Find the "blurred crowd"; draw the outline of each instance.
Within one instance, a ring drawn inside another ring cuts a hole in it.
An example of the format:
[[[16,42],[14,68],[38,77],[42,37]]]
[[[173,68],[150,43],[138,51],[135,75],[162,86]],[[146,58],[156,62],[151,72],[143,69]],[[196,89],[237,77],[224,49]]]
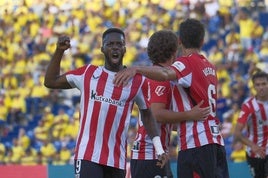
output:
[[[246,98],[254,94],[249,76],[252,71],[257,68],[267,71],[268,55],[268,2],[263,0],[169,0],[168,2],[161,0],[47,0],[1,0],[0,5],[0,99],[0,164],[20,164],[25,165],[48,164],[58,165],[65,164],[71,164],[79,122],[79,114],[78,110],[79,98],[78,90],[49,90],[43,86],[44,72],[56,46],[57,38],[61,35],[68,35],[71,39],[71,49],[67,51],[62,61],[62,72],[79,67],[85,64],[103,65],[104,61],[100,50],[102,33],[107,27],[116,26],[124,29],[127,41],[127,50],[124,60],[125,66],[138,65],[151,65],[146,52],[148,37],[154,32],[161,29],[169,29],[178,32],[180,22],[185,18],[190,17],[200,19],[206,26],[206,40],[202,53],[216,65],[219,79],[218,104],[217,112],[222,125],[222,131],[225,140],[228,159],[235,162],[245,161],[244,146],[240,143],[233,143],[233,130],[237,120],[241,105]],[[134,110],[129,130],[129,149],[135,134],[138,111]],[[176,134],[173,134],[170,152],[170,158],[176,160],[177,152]]]

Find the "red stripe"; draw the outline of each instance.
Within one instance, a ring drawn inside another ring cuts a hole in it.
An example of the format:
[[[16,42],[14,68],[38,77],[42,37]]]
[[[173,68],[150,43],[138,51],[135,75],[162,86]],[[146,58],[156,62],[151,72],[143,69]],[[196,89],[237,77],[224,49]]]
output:
[[[82,75],[85,71],[88,66],[89,65],[85,65],[85,66],[78,68],[78,69],[67,72],[66,73],[65,75],[69,74],[78,75]],[[89,66],[92,67],[94,66]]]
[[[109,138],[111,131],[115,119],[116,109],[117,111],[117,106],[113,105],[110,105],[108,109],[107,117],[105,121],[105,127],[104,125],[105,131],[103,134],[103,141],[104,143],[108,143],[109,139]],[[111,97],[111,98],[115,100],[119,100],[122,92],[122,88],[120,87],[114,87],[113,93]],[[108,144],[105,144],[104,144],[101,151],[101,155],[108,155],[106,154],[110,152],[109,151]],[[100,161],[100,163],[107,165],[108,157],[109,156],[101,156]],[[107,79],[106,77],[105,82]]]
[[[268,126],[264,124],[263,123],[263,127],[262,130],[263,128],[262,134],[263,132],[262,138],[263,136],[262,147],[263,147],[265,148],[267,144],[267,138],[268,130]],[[264,123],[267,119],[266,112],[265,114],[265,109],[263,104],[259,104],[259,109],[260,107],[261,116]]]
[[[83,135],[85,123],[86,122],[87,110],[89,101],[90,100],[86,99],[84,101],[83,107],[84,105],[84,114],[82,117],[81,115],[79,116],[83,118],[80,118],[81,131],[80,129],[79,134],[77,141],[76,151],[75,155],[75,159],[77,159],[78,154],[79,150],[79,146],[81,142],[81,139]],[[85,97],[83,98],[89,98],[89,92],[90,84],[90,80],[93,74],[93,72],[98,68],[95,66],[90,66],[87,70],[85,74],[84,81],[84,93]]]
[[[116,159],[115,162],[115,167],[119,167],[120,149],[119,145],[124,144],[125,144],[125,148],[127,148],[127,141],[126,139],[125,143],[121,143],[121,138],[122,134],[125,129],[125,123],[126,119],[130,119],[126,117],[129,107],[133,108],[133,103],[130,107],[129,103],[133,100],[133,97],[137,95],[137,92],[140,87],[142,81],[142,77],[141,75],[137,75],[133,78],[132,82],[131,91],[129,96],[127,100],[126,101],[126,105],[125,105],[123,113],[121,118],[120,119],[119,129],[118,130],[116,135],[116,139],[118,142],[119,143],[115,145],[114,152],[114,157],[119,159]],[[127,156],[127,151],[125,154],[125,159]],[[146,92],[148,91],[143,91]]]
[[[205,131],[206,135],[207,139],[208,139],[208,143],[215,143],[213,141],[213,137],[211,133],[211,129],[209,123],[208,124],[209,120],[207,118],[206,122],[203,122],[205,129],[206,133]]]
[[[85,157],[91,159],[92,159],[93,149],[94,151],[94,145],[96,138],[97,128],[99,119],[99,115],[101,106],[101,102],[97,101],[94,101],[93,108],[93,112],[91,116],[90,131],[89,135],[89,139],[86,150]],[[96,91],[98,95],[103,95],[105,88],[105,82],[102,82],[107,80],[107,73],[103,72],[102,72],[98,80],[99,80],[97,84]],[[104,143],[102,146],[105,145]]]
[[[252,101],[253,101],[252,99],[250,103],[249,103],[252,110],[253,110],[252,115],[252,130],[253,134],[252,132],[253,136],[253,142],[256,143],[257,143],[258,138],[257,131],[258,131],[257,126],[257,120],[254,109]],[[252,156],[255,157],[255,155],[252,151]]]
[[[261,111],[262,120],[265,121],[267,120],[267,117],[265,113],[265,109],[263,104],[259,103],[260,113]]]
[[[193,171],[193,178],[200,178],[200,176],[197,172]]]
[[[187,146],[186,137],[186,122],[184,121],[180,123],[180,134],[181,146],[181,150],[184,150],[188,148]]]
[[[193,123],[193,136],[195,144],[195,147],[199,147],[201,145],[200,142],[198,135],[197,127],[197,123],[195,120]]]
[[[115,144],[114,151],[114,156],[115,160],[114,161],[115,167],[119,167],[120,155],[121,151],[119,146],[122,144],[126,145],[125,146],[126,149],[127,147],[127,140],[125,143],[121,143],[121,136],[123,132],[125,129],[125,122],[127,118],[126,115],[127,117],[128,108],[130,107],[129,104],[130,103],[127,103],[124,108],[124,109],[121,119],[120,117],[120,121],[117,133],[116,134],[116,142],[118,142],[118,144]],[[127,153],[126,151],[125,158],[127,157]]]
[[[222,137],[223,136],[219,135],[217,137],[217,143],[219,144],[223,144],[222,141]],[[215,122],[218,126],[220,123],[219,119],[218,118],[214,118],[216,119]]]
[[[146,141],[145,137],[148,136],[146,129],[145,130],[144,126],[139,125],[139,129],[137,133],[138,133],[135,139],[135,140],[139,139],[140,140],[139,143],[139,152],[138,150],[137,155],[138,157],[136,158],[142,160],[145,159],[146,155],[147,155],[145,151],[145,150],[149,148],[146,147]],[[153,158],[155,158],[156,160],[157,156],[156,158],[156,153],[155,149],[152,150]],[[141,135],[140,137],[138,136]]]
[[[138,146],[139,148],[138,152],[136,152],[137,159],[145,159],[146,155],[146,153],[147,152],[143,151],[147,149],[146,145],[146,141],[145,137],[148,136],[146,130],[140,121],[139,120],[138,127],[139,125],[138,129],[135,139],[135,140],[139,140],[139,144]],[[153,155],[155,155],[155,151],[153,148]],[[133,154],[132,155],[133,157]]]
[[[165,151],[167,149],[166,140],[168,133],[166,133],[167,125],[168,124],[162,124],[160,128],[162,129],[160,129],[161,141],[162,145]]]
[[[179,125],[180,127],[180,134],[181,146],[181,150],[187,149],[186,136],[186,123],[184,120],[182,123],[181,121]],[[174,96],[176,103],[179,112],[183,112],[184,110],[184,109],[181,96],[179,93],[179,91],[177,87],[175,87],[174,90]]]
[[[139,150],[145,150],[146,148],[146,143],[143,139],[147,133],[144,127],[145,126],[141,126],[139,129],[139,133],[141,134],[142,140],[141,138],[139,145],[140,143],[139,147]],[[138,154],[138,159],[145,159],[145,152],[142,152],[142,154]],[[139,137],[139,135],[136,136]]]
[[[268,140],[268,127],[266,124],[263,129],[263,142],[262,147],[266,148],[267,150],[266,146],[267,148],[268,142],[267,144]]]

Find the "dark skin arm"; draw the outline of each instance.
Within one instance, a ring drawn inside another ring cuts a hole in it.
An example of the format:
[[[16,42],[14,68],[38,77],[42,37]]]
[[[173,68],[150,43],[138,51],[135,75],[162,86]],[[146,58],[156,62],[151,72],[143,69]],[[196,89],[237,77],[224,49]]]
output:
[[[159,133],[157,129],[157,124],[152,114],[150,109],[142,109],[144,110],[140,110],[141,118],[141,119],[146,130],[150,138],[153,139],[153,137],[158,136],[159,136]],[[161,154],[163,155],[159,155],[159,162],[157,163],[158,167],[159,165],[162,169],[167,162],[168,160],[168,155],[165,153]]]
[[[264,159],[266,155],[265,150],[265,148],[259,146],[251,141],[246,137],[242,134],[243,128],[244,130],[245,125],[241,124],[242,123],[237,123],[235,129],[234,133],[235,139],[239,140],[244,144],[251,148],[251,149],[254,153],[258,155],[262,158]]]
[[[60,63],[64,53],[64,51],[70,48],[70,40],[68,37],[64,36],[60,37],[59,36],[56,49],[48,66],[46,71],[45,76],[44,84],[47,88],[56,89],[67,89],[72,88],[70,84],[68,82],[65,75],[60,75]]]
[[[141,118],[141,119],[146,130],[148,134],[151,139],[156,136],[159,136],[159,133],[157,129],[157,125],[155,119],[153,117],[151,110],[147,109],[142,109],[144,110],[140,110]]]

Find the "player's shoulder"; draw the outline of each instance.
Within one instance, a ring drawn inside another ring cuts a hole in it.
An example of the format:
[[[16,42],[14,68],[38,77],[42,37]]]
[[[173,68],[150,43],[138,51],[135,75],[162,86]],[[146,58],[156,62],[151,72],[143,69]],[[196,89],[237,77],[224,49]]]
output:
[[[148,78],[147,80],[149,84],[149,85],[154,86],[171,86],[171,82],[169,81],[159,81],[153,80]]]
[[[245,100],[243,102],[243,104],[248,103],[250,103],[254,101],[255,100],[257,99],[254,97],[249,97],[245,98]]]
[[[241,108],[243,109],[247,109],[254,108],[255,105],[256,107],[257,103],[256,98],[254,97],[249,97],[245,99],[244,100],[242,103],[242,107]]]

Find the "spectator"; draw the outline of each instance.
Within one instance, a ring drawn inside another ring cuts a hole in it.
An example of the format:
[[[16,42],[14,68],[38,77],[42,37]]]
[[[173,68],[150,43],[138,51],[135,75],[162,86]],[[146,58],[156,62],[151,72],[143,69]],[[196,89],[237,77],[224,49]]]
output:
[[[14,164],[19,164],[23,155],[25,154],[25,151],[17,138],[14,138],[12,141],[12,146],[11,163]]]
[[[6,152],[6,149],[4,144],[0,142],[0,165],[1,165],[5,164],[5,160],[4,160]]]
[[[53,160],[54,157],[56,153],[56,149],[52,143],[51,143],[49,139],[47,139],[43,141],[43,143],[40,148],[40,152],[43,158],[47,165],[48,164],[52,164]]]
[[[245,162],[246,160],[246,153],[244,145],[239,141],[235,141],[233,144],[233,150],[230,156],[230,157],[233,162],[238,163]]]
[[[242,7],[239,11],[236,17],[235,18],[236,23],[239,25],[240,35],[240,39],[243,51],[247,51],[248,49],[252,48],[252,44],[253,38],[252,33],[254,29],[254,22],[251,16],[250,17],[250,12],[246,7]]]
[[[102,30],[108,25],[113,25],[118,24],[126,29],[128,45],[124,60],[124,64],[128,66],[132,65],[138,52],[136,48],[143,36],[147,37],[151,35],[153,31],[161,29],[171,29],[176,32],[182,20],[190,15],[194,15],[191,10],[195,5],[196,1],[180,1],[172,0],[168,3],[155,1],[112,1],[99,3],[99,0],[83,1],[75,1],[63,0],[59,2],[36,1],[7,1],[0,1],[0,5],[2,9],[1,14],[0,23],[1,27],[0,32],[0,93],[5,95],[3,106],[1,106],[0,113],[10,109],[11,103],[11,99],[16,92],[21,94],[25,92],[21,90],[24,86],[26,92],[30,92],[35,82],[43,75],[42,71],[49,61],[51,53],[53,54],[58,36],[57,31],[54,26],[56,18],[63,24],[61,30],[75,38],[79,43],[76,48],[77,52],[84,53],[92,59],[91,64],[103,64],[102,55],[100,51],[97,47],[101,44],[99,37]],[[254,45],[254,51],[259,57],[260,60],[253,64],[262,70],[266,71],[267,67],[267,29],[266,17],[268,8],[253,6],[258,3],[249,0],[245,1],[220,0],[218,1],[205,3],[206,12],[210,17],[206,16],[208,21],[203,21],[208,28],[210,19],[219,8],[219,15],[222,21],[223,25],[217,30],[213,36],[207,35],[202,53],[207,56],[211,53],[210,48],[216,45],[215,37],[223,39],[228,33],[230,29],[235,29],[238,36],[240,36],[240,32],[236,23],[234,23],[233,18],[242,6],[248,8],[253,19],[260,19],[260,25],[266,29],[261,40],[261,49],[256,50]],[[223,97],[234,104],[230,86],[236,79],[232,77],[239,72],[245,83],[248,83],[248,75],[245,71],[248,64],[241,58],[241,64],[236,64],[230,63],[227,59],[228,52],[224,54],[222,63],[217,64],[217,68],[224,68],[226,75],[222,72],[219,76],[225,80],[219,87],[222,91]],[[54,89],[49,95],[47,99],[48,103],[51,108],[51,112],[55,114],[59,105],[71,102],[69,97],[65,97],[63,92]],[[31,97],[26,99],[27,132],[29,133],[33,131],[39,119],[31,116]],[[11,125],[4,121],[3,128],[3,141],[7,140],[11,143],[12,138],[17,135],[16,124]],[[77,53],[68,53],[66,66],[71,64],[77,68],[83,66],[89,59],[77,59]],[[42,27],[44,23],[48,29],[52,29],[51,37],[47,40],[47,38],[41,38],[39,32]],[[69,107],[72,107],[79,102],[80,98],[70,91],[68,93],[74,96],[74,105]],[[39,146],[33,136],[33,146],[38,152]],[[72,7],[61,11],[61,6],[66,3]],[[26,61],[26,68],[21,68],[16,63],[17,59],[22,65]],[[43,115],[43,105],[37,114]],[[231,48],[227,42],[222,49]],[[17,72],[23,70],[25,73],[17,75]],[[243,101],[247,95],[240,96]],[[245,90],[245,94],[249,94],[249,90]],[[6,154],[10,147],[7,145]],[[98,13],[101,9],[105,13]],[[15,65],[18,67],[14,73]],[[250,89],[253,87],[250,82]],[[79,57],[84,57],[82,53]]]
[[[29,137],[29,136],[26,135],[26,130],[24,128],[20,128],[19,130],[18,139],[19,144],[21,145],[24,151],[25,151],[31,146],[30,143],[31,145],[31,141]]]
[[[49,132],[49,128],[45,126],[44,119],[43,121],[42,119],[38,121],[38,125],[35,127],[34,132],[34,136],[37,142],[39,142],[39,143],[44,141],[50,138],[49,135],[50,135]]]
[[[22,156],[20,161],[20,165],[29,166],[37,165],[37,158],[36,160],[37,154],[36,150],[30,147],[29,147],[25,150],[25,154]]]

